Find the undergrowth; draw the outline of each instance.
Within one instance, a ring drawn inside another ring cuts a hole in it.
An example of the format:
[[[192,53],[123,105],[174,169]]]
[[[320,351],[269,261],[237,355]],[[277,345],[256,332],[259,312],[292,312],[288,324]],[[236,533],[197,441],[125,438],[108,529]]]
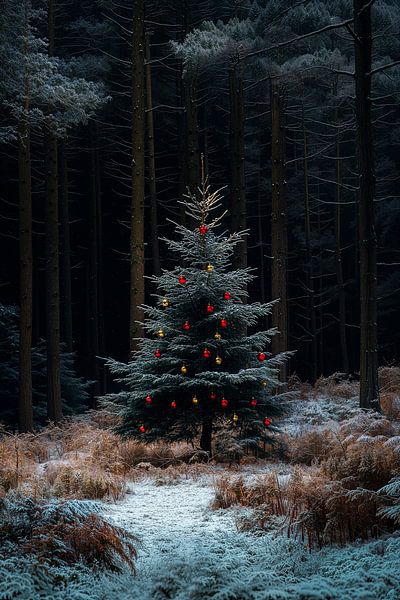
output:
[[[311,547],[321,547],[326,544],[341,543],[377,536],[386,531],[391,531],[400,524],[400,440],[398,425],[383,417],[371,414],[361,414],[342,423],[337,430],[314,430],[287,441],[288,458],[297,465],[289,477],[280,478],[275,471],[257,477],[255,481],[250,482],[241,477],[221,477],[215,481],[215,495],[212,508],[226,508],[237,505],[254,509],[253,513],[238,520],[238,527],[244,529],[264,529],[269,527],[273,518],[280,517],[279,523],[288,533],[299,537]]]
[[[131,480],[166,469],[179,469],[195,472],[195,463],[199,460],[194,449],[190,445],[161,443],[146,445],[131,439],[124,439],[105,427],[104,419],[98,412],[89,420],[66,421],[58,426],[51,426],[31,434],[13,434],[0,429],[0,498],[12,490],[38,498],[58,497],[65,498],[117,500],[124,497],[127,479]]]
[[[73,565],[77,563],[85,564],[93,568],[104,568],[110,571],[121,571],[125,565],[133,572],[136,555],[135,538],[123,529],[110,524],[97,513],[102,508],[93,501],[68,500],[64,501],[52,500],[38,500],[16,493],[10,493],[0,501],[0,546],[7,556],[32,556],[49,564]]]

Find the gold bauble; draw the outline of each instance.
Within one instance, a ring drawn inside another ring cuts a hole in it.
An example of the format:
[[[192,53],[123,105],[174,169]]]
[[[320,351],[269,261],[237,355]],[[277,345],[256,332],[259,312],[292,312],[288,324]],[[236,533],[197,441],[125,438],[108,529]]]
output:
[[[215,361],[217,365],[221,365],[222,363],[222,358],[219,356],[218,355],[215,359]]]
[[[168,299],[169,298],[163,298],[162,302],[162,306],[165,308],[169,307],[170,303]]]
[[[196,405],[200,402],[199,401],[196,395],[192,398],[192,402],[195,406]]]
[[[214,338],[216,341],[220,341],[222,339],[222,335],[218,332],[216,332],[214,336]]]
[[[238,422],[239,418],[239,416],[235,413],[234,413],[232,418],[234,423]]]
[[[163,329],[159,329],[158,332],[158,337],[163,338],[165,337],[165,333]]]
[[[209,273],[210,273],[214,270],[214,266],[212,264],[208,263],[206,267],[206,271]]]
[[[187,375],[187,367],[184,365],[182,365],[181,369],[181,373],[185,375],[186,373]]]
[[[262,384],[263,387],[266,387],[268,385],[267,382],[268,381],[263,381]]]

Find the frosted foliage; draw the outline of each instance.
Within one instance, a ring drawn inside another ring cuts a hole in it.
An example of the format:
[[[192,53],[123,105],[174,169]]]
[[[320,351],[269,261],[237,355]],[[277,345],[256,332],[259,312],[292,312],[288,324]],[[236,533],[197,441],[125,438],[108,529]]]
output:
[[[390,501],[394,505],[381,509],[378,514],[386,517],[395,522],[395,524],[400,525],[400,477],[395,477],[385,486],[379,490],[379,494],[381,495],[386,499]]]
[[[74,68],[76,60],[70,63],[57,57],[49,57],[47,42],[39,33],[47,17],[44,11],[34,9],[30,1],[5,0],[0,16],[0,96],[3,107],[13,119],[15,129],[19,120],[24,119],[33,126],[50,128],[59,135],[64,135],[68,127],[86,122],[107,100],[103,91],[103,85],[79,77],[79,70]],[[6,135],[0,133],[1,139],[10,138],[10,132]]]
[[[139,548],[138,571],[136,577],[126,574],[94,573],[82,565],[71,568],[39,565],[32,558],[4,558],[0,563],[0,599],[36,600],[40,597],[53,600],[110,599],[131,600],[299,600],[397,600],[400,595],[400,537],[396,536],[360,545],[354,544],[341,548],[335,547],[309,553],[300,540],[290,539],[273,530],[262,536],[236,531],[235,520],[242,510],[209,511],[208,506],[213,496],[213,489],[207,480],[192,481],[182,480],[170,485],[157,485],[152,481],[143,481],[134,485],[128,499],[107,509],[106,516],[113,523],[126,528],[140,536],[142,543]]]
[[[183,43],[172,42],[173,49],[178,57],[182,59],[185,66],[186,71],[191,71],[195,70],[199,67],[207,66],[212,60],[223,60],[227,58],[234,58],[239,53],[251,50],[254,46],[256,37],[253,25],[250,20],[241,21],[235,18],[231,20],[226,24],[221,21],[214,23],[210,21],[204,22],[200,29],[195,29],[187,35]]]

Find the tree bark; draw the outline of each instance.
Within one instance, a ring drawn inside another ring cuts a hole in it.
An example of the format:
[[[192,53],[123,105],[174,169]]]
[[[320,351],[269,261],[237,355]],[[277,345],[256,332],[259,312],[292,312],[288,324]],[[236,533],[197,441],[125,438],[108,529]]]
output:
[[[272,338],[272,351],[274,355],[288,350],[288,309],[287,286],[287,258],[288,252],[287,229],[287,218],[286,211],[287,207],[285,186],[284,141],[283,102],[282,92],[278,84],[273,83],[271,89],[272,148],[271,152],[272,164],[272,196],[271,219],[271,253],[272,257],[271,278],[271,287],[272,299],[279,299],[278,303],[274,305],[272,312],[272,325],[278,329],[279,333]],[[286,363],[281,366],[280,377],[283,382],[287,380],[287,368]]]
[[[60,421],[62,417],[61,388],[60,359],[60,305],[59,282],[59,236],[58,197],[58,146],[57,139],[54,133],[48,133],[46,140],[46,146],[45,150],[46,156],[46,324],[47,346],[47,403],[49,420],[56,423]]]
[[[158,229],[157,200],[156,181],[155,156],[154,121],[153,109],[152,90],[151,55],[149,35],[146,35],[146,88],[147,110],[147,139],[148,161],[149,186],[150,200],[150,218],[151,240],[152,270],[154,275],[158,276],[161,274],[160,259]]]
[[[67,352],[73,352],[73,336],[72,313],[72,296],[71,273],[70,222],[69,210],[68,177],[68,168],[66,144],[63,140],[59,147],[60,187],[60,222],[61,244],[61,279],[60,283],[61,295],[61,311],[62,315],[61,324],[61,329],[62,333],[61,338]]]
[[[33,427],[32,392],[32,270],[33,266],[32,245],[32,209],[31,176],[30,129],[26,116],[21,119],[19,130],[18,172],[19,188],[19,254],[20,270],[19,274],[20,286],[20,313],[19,336],[19,390],[18,415],[19,431],[24,432],[31,431]],[[28,95],[25,99],[25,113],[29,108]]]
[[[371,5],[368,0],[353,0],[354,17],[355,53],[356,108],[358,148],[359,190],[359,243],[360,265],[360,407],[380,410],[378,375],[377,321],[377,242],[375,228],[375,220],[374,197],[375,193],[374,146],[372,127],[371,79],[372,47]]]
[[[230,164],[231,168],[230,197],[230,206],[231,226],[232,232],[238,232],[246,229],[247,214],[245,180],[245,157],[244,134],[244,124],[245,120],[244,109],[243,70],[242,64],[238,60],[231,68],[229,72],[230,108],[230,149],[231,159]],[[235,247],[233,258],[233,266],[236,268],[247,268],[247,240],[245,239]]]
[[[96,149],[97,140],[91,129],[90,134],[90,154],[91,158],[90,177],[89,225],[89,259],[88,263],[89,269],[88,318],[89,316],[89,349],[90,375],[94,382],[94,396],[100,395],[100,377],[98,360],[99,352],[99,299],[98,295],[99,287],[99,279],[98,281],[99,269],[98,226],[98,195],[97,176],[96,159],[97,147]]]
[[[202,425],[202,429],[200,441],[200,448],[207,452],[211,455],[212,451],[212,430],[213,420],[211,414],[204,414],[203,419]]]
[[[338,289],[339,315],[339,332],[342,366],[343,373],[349,373],[349,363],[346,330],[346,302],[342,263],[341,238],[341,168],[340,161],[341,157],[340,150],[340,137],[337,133],[336,142],[336,189],[335,222],[335,255],[336,273]]]
[[[192,195],[197,195],[201,177],[199,141],[198,124],[198,115],[196,95],[196,86],[194,78],[190,75],[187,75],[183,82],[183,93],[185,116],[185,140],[186,144],[184,157],[185,161],[185,195],[188,189]],[[186,216],[189,221],[190,219]]]
[[[145,121],[144,58],[145,54],[144,23],[144,0],[134,0],[133,5],[132,58],[132,181],[131,214],[130,263],[130,349],[133,353],[138,347],[138,338],[143,337],[143,313],[140,307],[144,302],[144,199],[145,177],[144,169]]]
[[[306,281],[307,291],[308,317],[310,325],[311,345],[311,383],[314,384],[317,378],[318,361],[317,342],[317,325],[315,301],[314,273],[313,256],[311,245],[311,224],[310,217],[309,194],[308,163],[308,150],[307,135],[303,110],[303,139],[304,157],[303,162],[304,184],[304,205],[305,221],[304,225],[305,235],[306,261]]]
[[[46,326],[47,348],[47,412],[49,420],[55,423],[59,422],[62,418],[61,379],[60,356],[60,287],[59,260],[59,211],[58,168],[58,141],[54,132],[50,130],[45,136],[46,198]],[[53,56],[55,47],[55,20],[56,0],[49,0],[48,11],[48,33],[49,39],[48,50],[49,56]]]

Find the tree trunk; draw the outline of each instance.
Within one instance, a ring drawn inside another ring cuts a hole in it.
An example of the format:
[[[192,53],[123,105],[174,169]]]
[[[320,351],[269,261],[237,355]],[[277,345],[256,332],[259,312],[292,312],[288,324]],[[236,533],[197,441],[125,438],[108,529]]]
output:
[[[341,240],[341,190],[340,139],[339,134],[337,134],[336,141],[336,187],[335,224],[335,255],[336,273],[338,289],[339,315],[339,332],[342,366],[343,373],[349,373],[349,365],[346,330],[346,302],[342,263]]]
[[[59,147],[60,183],[60,222],[61,244],[61,279],[60,283],[61,293],[61,310],[62,314],[61,325],[62,334],[61,338],[67,352],[73,352],[72,301],[71,270],[70,226],[69,207],[68,178],[68,168],[66,144],[63,140]]]
[[[154,123],[152,91],[151,56],[149,35],[146,35],[146,88],[147,110],[147,138],[148,160],[149,185],[150,199],[150,218],[151,240],[152,267],[153,275],[159,276],[161,274],[160,259],[158,229],[157,200],[156,185],[155,154]]]
[[[47,412],[49,420],[55,423],[59,422],[62,418],[61,379],[60,358],[60,295],[59,256],[59,204],[58,181],[58,143],[56,135],[51,131],[46,134],[45,147],[46,187],[46,325],[47,347]],[[55,47],[55,20],[56,0],[49,0],[48,11],[48,31],[49,41],[48,50],[49,56],[53,56]]]
[[[318,338],[318,368],[319,370],[318,375],[323,375],[324,371],[324,304],[323,300],[324,286],[324,277],[322,261],[322,246],[320,242],[319,248],[318,261],[318,295],[319,301],[317,314],[318,318],[318,326],[317,330]],[[319,202],[317,205],[317,230],[318,240],[322,240],[321,211],[321,207]],[[317,192],[316,197],[320,199],[320,191],[319,178],[320,174],[318,167]]]
[[[370,0],[353,0],[354,15],[355,49],[356,108],[358,143],[359,191],[359,241],[360,263],[360,407],[380,410],[378,375],[377,334],[377,244],[375,228],[375,213],[374,206],[375,184],[374,161],[374,145],[372,129],[371,102],[371,62],[372,50],[371,5]]]
[[[271,151],[272,165],[272,198],[271,221],[271,253],[272,257],[271,284],[272,300],[279,299],[278,303],[274,305],[272,312],[272,326],[277,328],[279,333],[272,338],[272,351],[274,355],[288,350],[288,310],[287,287],[287,257],[288,253],[286,203],[284,152],[284,132],[282,92],[278,84],[273,83],[271,89],[272,147]],[[281,366],[280,377],[283,382],[287,380],[287,368],[286,363]]]
[[[308,150],[307,135],[304,117],[304,109],[303,111],[303,138],[304,158],[303,162],[304,182],[304,188],[305,236],[306,260],[306,281],[307,291],[308,317],[310,326],[311,342],[311,383],[314,384],[317,378],[318,359],[317,344],[317,326],[315,300],[313,257],[311,245],[311,224],[310,217],[309,194],[308,163]]]
[[[88,314],[89,320],[89,349],[90,375],[95,382],[93,391],[95,396],[100,395],[100,378],[98,361],[99,351],[99,314],[98,309],[99,303],[98,292],[99,288],[98,273],[99,265],[98,256],[99,252],[98,243],[98,197],[96,159],[97,147],[96,149],[97,140],[91,129],[90,134],[90,153],[91,157],[90,176],[89,227],[89,262],[88,260],[89,272]]]
[[[26,117],[22,117],[19,129],[18,175],[19,185],[19,233],[20,271],[19,275],[20,283],[19,366],[19,390],[18,415],[19,431],[24,432],[31,431],[33,427],[32,394],[32,265],[33,261],[32,252],[32,210],[31,177],[30,130]],[[26,95],[25,104],[25,112],[29,109],[28,97]]]
[[[143,337],[143,313],[140,307],[144,302],[144,194],[145,178],[144,167],[145,123],[144,72],[144,54],[145,50],[144,27],[144,0],[134,0],[133,5],[132,58],[132,182],[131,215],[130,262],[130,349],[132,353],[138,348],[138,338]]]
[[[97,254],[98,262],[98,327],[99,355],[105,357],[105,342],[104,287],[104,280],[103,282],[104,272],[103,245],[103,213],[102,190],[100,151],[96,147],[95,158],[95,177],[97,193],[97,244],[98,250]],[[100,381],[100,393],[106,393],[107,381],[107,376],[103,361],[98,365]],[[99,144],[99,135],[98,128],[96,125],[96,140]]]
[[[185,116],[185,139],[186,143],[185,154],[185,195],[188,189],[192,195],[197,195],[201,177],[199,141],[198,124],[198,115],[195,82],[193,76],[187,75],[183,82],[183,92]],[[186,215],[186,219],[191,220]]]
[[[246,205],[245,174],[244,120],[244,98],[242,65],[239,61],[233,65],[229,72],[230,108],[230,150],[231,158],[230,162],[231,170],[230,197],[230,204],[231,226],[232,232],[237,232],[246,229],[247,209]],[[235,247],[233,258],[233,266],[236,268],[243,268],[247,267],[247,240],[245,239]]]
[[[203,417],[201,437],[200,440],[200,448],[205,451],[211,454],[212,452],[212,432],[213,420],[211,414],[205,414]]]
[[[48,416],[49,420],[56,423],[60,421],[62,417],[60,364],[60,308],[59,285],[59,247],[58,194],[58,154],[57,137],[52,133],[48,133],[46,140],[46,146],[45,150],[46,156],[46,318],[47,352],[47,396]]]

